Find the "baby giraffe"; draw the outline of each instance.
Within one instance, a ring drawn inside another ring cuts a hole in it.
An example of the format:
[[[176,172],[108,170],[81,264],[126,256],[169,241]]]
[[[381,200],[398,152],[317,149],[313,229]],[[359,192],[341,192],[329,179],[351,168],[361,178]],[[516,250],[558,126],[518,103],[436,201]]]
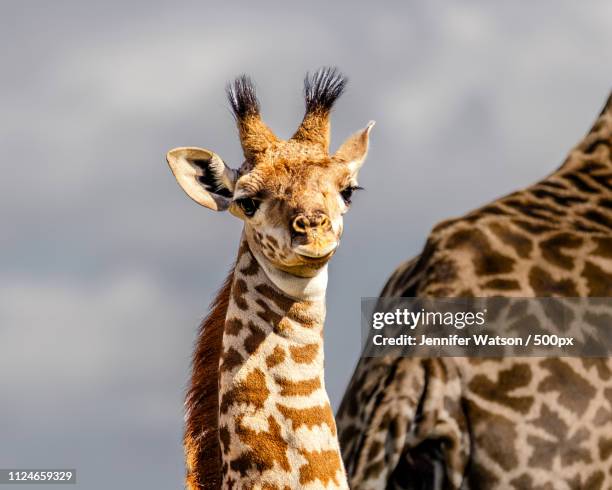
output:
[[[280,140],[262,121],[254,87],[249,78],[242,76],[228,87],[228,97],[236,119],[245,160],[237,171],[226,166],[219,156],[208,150],[193,147],[172,149],[166,156],[172,172],[185,192],[199,204],[217,211],[226,210],[244,222],[236,263],[217,296],[201,328],[194,355],[192,377],[186,400],[185,445],[188,489],[249,489],[272,490],[307,489],[348,489],[347,479],[341,458],[333,414],[325,388],[323,372],[323,331],[328,262],[338,247],[343,227],[343,216],[349,209],[353,191],[358,188],[357,174],[367,155],[369,134],[374,122],[347,139],[334,154],[329,154],[330,110],[346,86],[346,79],[334,69],[327,67],[304,79],[306,113],[300,126],[289,140]]]

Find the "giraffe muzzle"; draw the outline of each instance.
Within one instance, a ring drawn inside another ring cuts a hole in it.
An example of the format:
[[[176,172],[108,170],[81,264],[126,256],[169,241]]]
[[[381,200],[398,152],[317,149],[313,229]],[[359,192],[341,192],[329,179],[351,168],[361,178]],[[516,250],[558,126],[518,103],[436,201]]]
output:
[[[328,259],[334,252],[338,245],[338,241],[333,232],[331,222],[328,216],[322,212],[315,212],[308,214],[298,214],[291,222],[292,246],[295,253],[306,262],[321,261]]]

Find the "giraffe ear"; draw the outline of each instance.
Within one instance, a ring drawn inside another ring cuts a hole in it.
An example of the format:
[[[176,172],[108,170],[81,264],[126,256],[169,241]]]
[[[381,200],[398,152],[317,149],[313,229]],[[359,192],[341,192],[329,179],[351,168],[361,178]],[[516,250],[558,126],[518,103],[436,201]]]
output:
[[[190,198],[199,204],[213,210],[220,211],[227,209],[231,201],[236,180],[238,176],[237,171],[229,168],[218,155],[211,151],[204,149],[192,147],[180,147],[167,152],[167,161],[177,181]]]
[[[347,138],[334,155],[334,159],[344,162],[348,165],[351,172],[355,176],[365,160],[367,155],[369,144],[369,135],[372,128],[375,124],[375,121],[370,121],[366,127]]]

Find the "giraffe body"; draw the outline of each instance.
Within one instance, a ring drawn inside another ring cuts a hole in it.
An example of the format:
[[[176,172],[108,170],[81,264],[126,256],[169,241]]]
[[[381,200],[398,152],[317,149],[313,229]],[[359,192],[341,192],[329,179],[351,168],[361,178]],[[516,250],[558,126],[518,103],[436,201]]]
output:
[[[300,126],[290,140],[279,140],[262,121],[253,83],[244,75],[228,87],[228,95],[236,119],[245,160],[239,169],[231,169],[213,151],[190,147],[175,148],[166,157],[181,188],[197,203],[217,211],[227,210],[245,223],[236,264],[203,323],[194,353],[192,377],[186,400],[186,427],[184,441],[187,471],[186,483],[189,490],[235,490],[349,489],[341,457],[335,422],[325,388],[323,366],[323,331],[328,262],[337,250],[343,229],[343,215],[348,211],[360,167],[365,160],[372,123],[346,140],[334,154],[329,153],[329,112],[347,82],[335,69],[323,69],[305,79],[306,114]]]
[[[466,358],[417,359],[390,356],[360,360],[337,416],[339,434],[351,489],[471,488],[545,489],[558,490],[612,488],[612,363],[611,359],[539,358],[470,359]],[[561,168],[539,183],[509,195],[459,218],[443,222],[433,229],[420,256],[401,265],[389,279],[382,296],[433,297],[498,296],[529,297],[612,297],[612,97],[590,132],[571,153]],[[609,318],[601,328],[611,328]]]

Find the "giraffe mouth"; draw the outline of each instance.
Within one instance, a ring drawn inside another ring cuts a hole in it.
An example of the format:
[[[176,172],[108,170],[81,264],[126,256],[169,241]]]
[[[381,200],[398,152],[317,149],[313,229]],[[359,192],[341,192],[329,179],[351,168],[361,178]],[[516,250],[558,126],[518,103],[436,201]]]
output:
[[[302,255],[296,252],[295,253],[295,258],[294,263],[290,265],[284,264],[279,264],[275,266],[287,273],[300,277],[309,278],[317,274],[319,270],[326,266],[332,255],[335,253],[335,249],[325,255],[317,257]]]
[[[317,257],[309,256],[307,255],[297,254],[301,261],[309,265],[314,265],[323,264],[327,262],[331,257],[334,254],[335,250],[330,252],[323,256]]]
[[[300,259],[307,263],[314,263],[326,261],[334,254],[337,248],[338,244],[337,242],[333,242],[324,247],[304,245],[296,246],[293,250]]]

